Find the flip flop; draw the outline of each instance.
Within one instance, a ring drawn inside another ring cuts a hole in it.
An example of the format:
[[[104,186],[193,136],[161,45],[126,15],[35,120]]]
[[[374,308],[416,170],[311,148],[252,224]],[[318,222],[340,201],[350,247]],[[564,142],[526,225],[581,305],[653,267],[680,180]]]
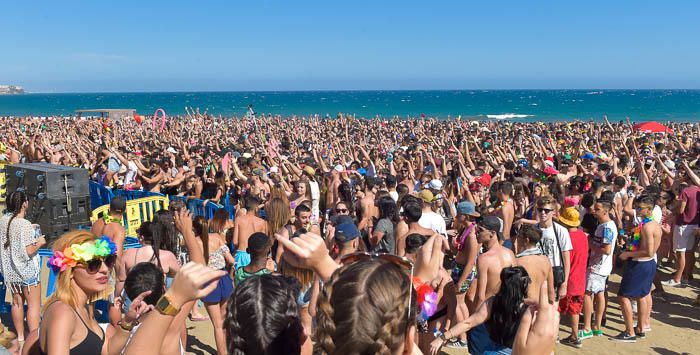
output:
[[[192,321],[196,322],[209,320],[209,317],[207,316],[201,316],[195,317],[189,316],[189,319]]]

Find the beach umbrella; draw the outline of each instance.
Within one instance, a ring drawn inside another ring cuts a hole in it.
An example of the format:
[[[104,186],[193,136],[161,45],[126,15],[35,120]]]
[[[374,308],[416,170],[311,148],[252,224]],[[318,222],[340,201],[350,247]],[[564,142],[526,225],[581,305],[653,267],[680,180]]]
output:
[[[672,130],[664,125],[657,122],[645,122],[636,124],[633,126],[636,130],[647,133],[672,133]]]

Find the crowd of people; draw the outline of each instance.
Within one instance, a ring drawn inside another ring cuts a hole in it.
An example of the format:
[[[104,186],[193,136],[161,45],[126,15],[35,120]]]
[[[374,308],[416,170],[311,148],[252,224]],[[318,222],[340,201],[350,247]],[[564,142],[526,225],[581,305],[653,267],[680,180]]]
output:
[[[192,215],[177,202],[138,228],[139,248],[123,250],[125,231],[121,220],[126,204],[120,197],[111,200],[109,212],[88,231],[71,231],[53,242],[50,265],[58,274],[55,293],[42,305],[37,251],[47,243],[25,215],[29,201],[22,191],[7,195],[7,212],[0,220],[0,265],[12,297],[12,316],[15,332],[4,345],[27,354],[105,354],[140,354],[144,353],[183,354],[187,346],[186,318],[212,322],[217,354],[437,354],[444,347],[465,349],[474,354],[551,354],[558,336],[560,316],[573,330],[558,342],[581,349],[586,339],[604,335],[610,274],[623,275],[617,294],[625,323],[622,333],[609,337],[611,341],[634,342],[647,336],[654,299],[663,301],[666,287],[682,287],[692,280],[700,232],[700,124],[672,123],[666,133],[639,132],[630,122],[561,122],[541,123],[421,119],[411,120],[286,118],[265,116],[223,119],[197,113],[171,118],[163,130],[127,120],[6,118],[0,121],[0,155],[9,163],[42,161],[85,168],[97,182],[116,189],[150,191],[236,207],[235,220],[222,209],[211,219]],[[98,299],[110,300],[109,325],[104,329],[96,322],[91,304]],[[658,277],[657,266],[672,262],[676,271],[668,281]]]

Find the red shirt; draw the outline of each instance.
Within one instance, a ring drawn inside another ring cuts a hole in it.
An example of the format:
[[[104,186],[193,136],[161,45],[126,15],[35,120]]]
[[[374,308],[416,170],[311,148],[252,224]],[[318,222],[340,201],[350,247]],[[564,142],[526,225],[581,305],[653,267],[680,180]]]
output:
[[[588,236],[582,230],[578,229],[574,231],[569,231],[570,236],[573,249],[570,252],[570,273],[567,285],[567,296],[581,296],[585,294],[586,280],[586,274],[588,254]]]
[[[680,200],[686,202],[686,205],[683,213],[677,216],[677,225],[697,225],[700,221],[700,217],[698,213],[698,205],[700,198],[700,187],[693,185],[682,190],[682,191],[679,197]]]

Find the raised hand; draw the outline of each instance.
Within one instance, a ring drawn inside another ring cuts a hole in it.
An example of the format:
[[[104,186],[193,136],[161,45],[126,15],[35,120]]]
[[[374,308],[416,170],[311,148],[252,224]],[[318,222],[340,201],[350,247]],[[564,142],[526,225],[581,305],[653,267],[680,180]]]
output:
[[[175,308],[181,308],[183,304],[193,300],[199,299],[207,295],[217,287],[218,283],[214,282],[226,274],[224,270],[215,270],[204,265],[193,262],[189,262],[183,266],[176,275],[171,287],[165,294]]]

